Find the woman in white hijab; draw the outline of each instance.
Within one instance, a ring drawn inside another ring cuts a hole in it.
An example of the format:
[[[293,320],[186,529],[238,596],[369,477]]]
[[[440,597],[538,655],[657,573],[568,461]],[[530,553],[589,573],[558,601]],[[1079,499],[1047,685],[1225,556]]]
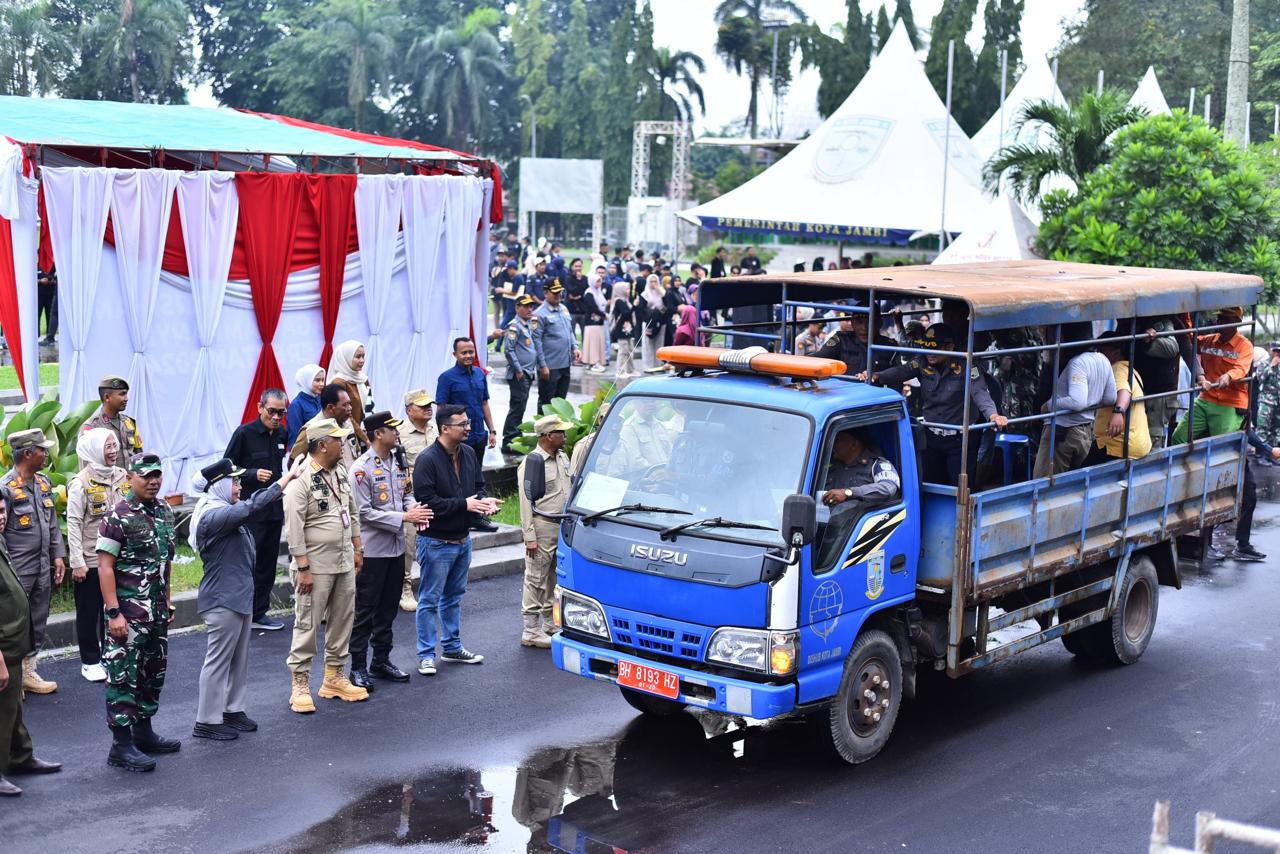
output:
[[[590,366],[587,370],[594,373],[604,373],[606,369],[606,353],[604,325],[608,312],[608,301],[603,289],[603,278],[599,269],[589,277],[589,286],[583,301],[583,336],[582,361]]]
[[[349,393],[352,411],[351,424],[359,441],[361,454],[368,446],[368,439],[362,425],[363,418],[375,410],[368,378],[364,371],[366,360],[366,351],[363,344],[354,340],[347,340],[336,346],[328,367],[328,383],[341,386]]]
[[[660,278],[655,273],[648,276],[639,309],[644,322],[641,338],[642,367],[645,372],[658,366],[656,350],[663,345],[666,327],[669,320],[668,313],[664,303],[665,291]]]
[[[85,467],[67,483],[67,543],[74,588],[77,638],[81,662],[81,675],[90,682],[103,682],[107,675],[101,663],[101,649],[103,638],[103,599],[97,576],[98,562],[96,544],[102,519],[123,499],[126,488],[126,473],[119,465],[119,444],[114,432],[105,428],[96,428],[80,434],[75,450]]]
[[[321,411],[319,396],[326,382],[326,370],[317,364],[309,364],[304,366],[295,373],[297,392],[290,403],[287,412],[287,432],[286,447],[292,448],[298,436],[307,422]]]
[[[246,526],[282,497],[284,486],[307,471],[308,457],[301,457],[277,482],[255,492],[247,501],[240,502],[240,476],[244,472],[226,458],[202,469],[191,484],[200,496],[190,521],[189,544],[200,553],[205,570],[199,587],[197,609],[207,626],[207,650],[200,676],[198,707],[193,736],[218,740],[236,739],[239,732],[256,730],[257,724],[245,714],[248,644],[251,628],[256,551],[255,538]]]

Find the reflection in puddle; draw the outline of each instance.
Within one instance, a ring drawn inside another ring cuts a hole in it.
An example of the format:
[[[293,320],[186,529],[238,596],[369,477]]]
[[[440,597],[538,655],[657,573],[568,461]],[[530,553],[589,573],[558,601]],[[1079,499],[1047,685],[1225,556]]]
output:
[[[780,724],[768,726],[768,735],[753,743],[752,739],[766,728],[740,718],[698,713],[658,720],[635,718],[617,738],[569,748],[548,748],[534,752],[520,766],[438,771],[414,780],[381,785],[325,821],[270,849],[274,851],[323,852],[391,848],[459,851],[604,854],[667,850],[674,816],[686,816],[715,802],[731,784],[735,793],[777,785],[777,778],[745,768],[752,758],[769,757],[770,765],[811,762],[813,757],[791,737],[797,728]]]

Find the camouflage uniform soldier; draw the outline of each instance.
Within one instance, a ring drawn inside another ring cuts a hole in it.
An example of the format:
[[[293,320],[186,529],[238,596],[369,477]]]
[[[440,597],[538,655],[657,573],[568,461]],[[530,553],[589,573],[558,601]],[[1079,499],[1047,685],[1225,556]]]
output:
[[[173,615],[170,578],[175,539],[175,518],[167,503],[156,499],[161,483],[161,462],[154,453],[135,456],[128,468],[130,492],[101,523],[97,544],[99,576],[108,623],[102,661],[106,670],[106,711],[113,738],[107,764],[133,771],[151,771],[156,764],[147,754],[177,752],[180,742],[160,737],[152,729],[151,719],[157,712],[167,666],[167,629]]]
[[[555,583],[555,554],[558,542],[558,522],[533,515],[534,508],[521,487],[519,495],[521,523],[526,550],[522,603],[523,631],[521,641],[522,646],[550,648],[550,634],[554,629],[551,616]],[[539,444],[521,463],[517,472],[517,484],[523,484],[526,467],[532,457],[544,467],[546,490],[536,509],[549,514],[563,513],[570,486],[570,462],[563,450],[567,430],[573,426],[554,415],[541,417],[535,424]]]
[[[1044,364],[1038,351],[1006,355],[999,357],[992,373],[1000,387],[1002,396],[1001,406],[1005,415],[1011,420],[1040,414],[1035,403]],[[1025,472],[1027,454],[1033,461],[1038,445],[1043,422],[1025,422],[1009,426],[1007,433],[1026,435],[1030,441],[1027,448],[1015,448],[1014,472]],[[1015,349],[1042,345],[1038,331],[1030,326],[995,332],[997,349]]]
[[[127,469],[131,459],[143,452],[143,445],[136,421],[123,412],[128,403],[129,384],[120,376],[108,375],[100,379],[98,391],[101,403],[100,408],[82,425],[81,433],[100,427],[110,430],[115,434],[119,444],[119,466]]]
[[[1257,385],[1258,403],[1257,428],[1260,436],[1266,444],[1273,446],[1280,445],[1280,341],[1272,341],[1269,346],[1269,361],[1258,369]]]

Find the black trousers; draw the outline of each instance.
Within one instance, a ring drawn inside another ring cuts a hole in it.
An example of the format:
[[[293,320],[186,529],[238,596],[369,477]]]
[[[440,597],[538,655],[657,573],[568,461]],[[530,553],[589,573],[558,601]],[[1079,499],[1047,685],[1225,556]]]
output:
[[[538,378],[538,400],[536,417],[540,417],[551,400],[556,397],[566,397],[569,391],[570,379],[570,367],[549,369],[549,377],[546,379]]]
[[[42,314],[46,321],[46,336],[51,338],[56,335],[58,326],[57,291],[56,285],[42,285],[37,287],[37,325]]]
[[[250,529],[254,537],[256,548],[256,557],[254,573],[253,619],[257,620],[265,616],[270,608],[270,595],[275,582],[283,520],[258,520],[251,524]]]
[[[353,670],[365,669],[367,648],[372,645],[372,663],[388,662],[392,646],[394,621],[397,614],[404,576],[404,555],[392,557],[364,557],[363,567],[356,580],[356,599],[355,614],[349,647]]]
[[[85,580],[74,583],[74,595],[76,611],[76,632],[81,664],[100,664],[105,627],[104,603],[98,579],[97,568],[89,567]]]
[[[510,403],[508,413],[504,421],[501,444],[502,448],[507,448],[512,440],[519,436],[519,425],[523,422],[532,383],[532,377],[526,375],[522,381],[513,377],[508,380]]]
[[[1236,537],[1238,546],[1243,547],[1250,545],[1253,517],[1257,502],[1257,488],[1251,464],[1246,459],[1241,508],[1236,524]]]

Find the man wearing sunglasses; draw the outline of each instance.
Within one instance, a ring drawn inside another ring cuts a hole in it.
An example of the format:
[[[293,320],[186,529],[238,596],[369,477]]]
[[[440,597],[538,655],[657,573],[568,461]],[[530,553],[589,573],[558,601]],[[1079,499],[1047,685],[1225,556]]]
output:
[[[266,389],[260,397],[258,418],[235,429],[223,456],[232,461],[234,468],[243,470],[241,500],[246,502],[257,492],[281,479],[286,451],[287,432],[282,422],[288,407],[287,393],[280,389]],[[244,525],[254,537],[256,550],[252,620],[252,629],[275,631],[283,629],[283,623],[269,617],[270,595],[275,582],[280,540],[284,517],[282,503],[274,502]]]

